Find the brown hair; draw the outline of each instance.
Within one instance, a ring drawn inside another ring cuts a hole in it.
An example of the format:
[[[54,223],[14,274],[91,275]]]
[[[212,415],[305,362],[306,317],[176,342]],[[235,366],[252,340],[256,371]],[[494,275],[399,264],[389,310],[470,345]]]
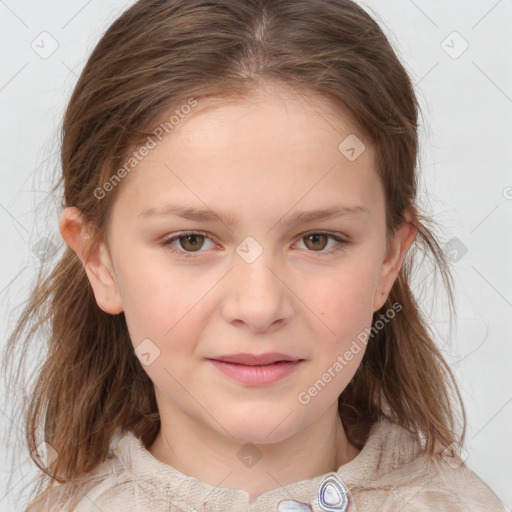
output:
[[[383,308],[374,314],[374,322],[396,302],[403,307],[398,315],[372,336],[358,371],[339,398],[339,412],[349,440],[361,449],[373,424],[384,415],[415,433],[424,443],[425,451],[432,455],[436,440],[445,445],[463,441],[465,433],[465,411],[453,374],[434,342],[434,338],[411,290],[411,278],[418,267],[417,255],[429,256],[441,274],[453,309],[452,280],[445,256],[428,224],[433,221],[416,210],[419,106],[409,76],[377,23],[357,3],[347,0],[140,0],[123,13],[106,31],[86,63],[68,105],[63,122],[61,160],[63,173],[52,193],[64,186],[64,206],[76,206],[95,234],[90,247],[105,237],[111,208],[122,183],[99,200],[93,192],[109,180],[134,148],[139,147],[166,113],[189,101],[216,97],[230,100],[243,97],[266,83],[289,85],[302,94],[326,98],[336,111],[348,112],[354,127],[375,148],[376,168],[385,188],[387,236],[402,224],[406,211],[416,211],[413,222],[418,235]],[[67,247],[48,274],[39,273],[36,285],[6,347],[6,359],[19,345],[24,358],[31,342],[46,327],[47,351],[24,410],[26,437],[31,454],[42,440],[52,445],[59,457],[47,468],[35,457],[31,458],[49,478],[48,485],[68,481],[94,469],[107,455],[111,438],[117,429],[131,429],[149,447],[161,426],[153,386],[134,353],[123,313],[109,316],[98,307],[81,261],[71,249]],[[461,437],[456,433],[455,394],[463,416]]]

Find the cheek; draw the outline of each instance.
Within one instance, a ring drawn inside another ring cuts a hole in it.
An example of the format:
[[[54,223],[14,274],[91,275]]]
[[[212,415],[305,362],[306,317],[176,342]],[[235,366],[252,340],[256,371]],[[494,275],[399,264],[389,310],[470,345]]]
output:
[[[304,391],[304,399],[311,401],[312,406],[321,407],[336,400],[339,395],[346,387],[359,367],[366,349],[367,335],[371,326],[373,313],[373,295],[375,284],[375,272],[371,262],[359,258],[356,264],[341,268],[337,274],[318,281],[312,286],[313,282],[308,281],[308,287],[304,295],[309,297],[306,306],[317,314],[317,319],[313,319],[310,323],[312,338],[316,340],[312,352],[312,364],[308,387]]]
[[[307,297],[305,301],[306,306],[317,315],[325,325],[326,335],[325,339],[330,340],[336,344],[348,337],[354,336],[371,322],[375,284],[374,270],[360,263],[349,268],[341,269],[335,275],[331,274],[322,279],[307,281],[302,296]]]
[[[121,274],[124,278],[120,286],[125,316],[132,341],[135,347],[142,340],[146,338],[153,339],[163,350],[175,345],[183,348],[183,339],[194,340],[192,334],[200,328],[200,319],[204,316],[205,298],[213,285],[206,279],[198,279],[178,269],[160,268],[156,266],[140,266],[141,270],[134,272],[133,267],[122,269]]]
[[[213,285],[203,279],[185,279],[179,272],[160,278],[146,272],[129,281],[131,286],[125,289],[125,316],[131,341],[137,356],[143,365],[145,371],[156,386],[163,390],[180,393],[180,383],[193,372],[196,364],[195,351],[200,341],[209,313],[208,293]]]

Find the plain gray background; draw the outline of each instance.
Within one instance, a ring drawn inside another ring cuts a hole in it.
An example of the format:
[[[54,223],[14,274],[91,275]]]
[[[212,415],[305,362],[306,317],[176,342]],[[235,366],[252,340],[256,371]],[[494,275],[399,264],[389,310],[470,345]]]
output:
[[[361,2],[386,32],[414,81],[423,112],[421,133],[422,189],[428,190],[429,200],[420,203],[443,227],[441,243],[452,260],[457,287],[458,319],[455,332],[449,338],[444,307],[435,301],[437,293],[427,290],[420,299],[438,336],[438,340],[459,381],[468,415],[467,465],[494,490],[510,509],[512,505],[512,371],[512,339],[509,328],[512,317],[512,273],[510,267],[512,251],[512,0],[405,0],[379,1]],[[1,150],[0,227],[2,233],[0,277],[1,344],[13,323],[39,264],[38,251],[48,243],[62,244],[57,229],[57,209],[42,216],[34,210],[50,188],[49,178],[58,163],[58,130],[64,108],[87,57],[108,25],[132,2],[124,0],[49,0],[38,3],[25,0],[0,0],[0,66]],[[0,474],[0,511],[25,510],[18,497],[36,474],[34,466],[28,462],[28,453],[7,446],[2,435]],[[7,409],[0,411],[0,427],[3,434],[10,426],[21,437],[24,425],[13,421]],[[21,391],[9,386],[1,391],[7,400]],[[16,457],[12,481],[8,483],[13,453]]]

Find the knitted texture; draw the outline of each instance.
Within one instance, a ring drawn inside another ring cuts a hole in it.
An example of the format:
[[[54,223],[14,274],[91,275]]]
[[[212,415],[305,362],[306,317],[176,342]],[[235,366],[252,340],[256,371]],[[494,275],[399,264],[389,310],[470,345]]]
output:
[[[34,512],[257,512],[278,512],[282,510],[310,510],[314,512],[326,512],[319,503],[317,492],[323,479],[334,474],[348,490],[348,512],[435,512],[505,512],[505,507],[489,487],[459,459],[440,454],[429,456],[423,453],[412,432],[384,419],[373,426],[367,441],[358,455],[336,471],[267,491],[255,498],[241,490],[211,486],[195,478],[181,473],[171,466],[155,459],[132,432],[125,432],[110,457],[92,472],[75,481],[55,486],[37,499],[27,511]]]

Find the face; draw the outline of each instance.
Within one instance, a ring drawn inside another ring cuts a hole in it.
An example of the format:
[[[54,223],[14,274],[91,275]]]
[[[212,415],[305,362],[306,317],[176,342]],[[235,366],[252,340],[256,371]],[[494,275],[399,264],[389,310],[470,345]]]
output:
[[[361,333],[371,326],[372,314],[383,305],[403,258],[397,245],[392,253],[386,246],[384,192],[374,168],[374,153],[362,134],[355,132],[347,119],[333,115],[329,104],[303,97],[287,89],[273,89],[236,103],[227,100],[190,114],[124,178],[113,208],[107,243],[100,253],[105,275],[89,266],[88,271],[100,308],[112,313],[124,311],[132,343],[156,389],[159,408],[241,442],[268,443],[280,441],[303,429],[329,411],[335,412],[338,397],[352,378],[364,355]],[[224,355],[284,353],[297,363],[278,363],[283,371],[248,368],[249,382],[224,372],[243,368],[234,364],[219,364],[212,361]],[[341,141],[355,134],[367,147],[357,158]]]

